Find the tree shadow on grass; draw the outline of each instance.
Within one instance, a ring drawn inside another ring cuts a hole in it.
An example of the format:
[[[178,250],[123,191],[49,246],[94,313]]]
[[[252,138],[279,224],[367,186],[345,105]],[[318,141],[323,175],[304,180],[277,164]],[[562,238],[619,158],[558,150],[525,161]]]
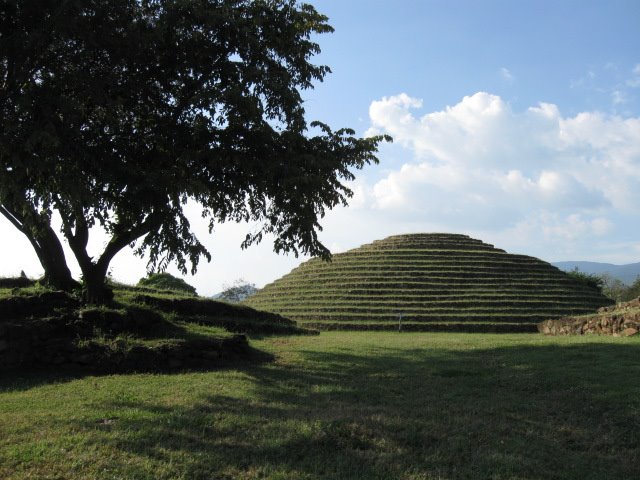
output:
[[[354,479],[399,478],[457,478],[624,479],[640,477],[640,365],[640,344],[591,344],[575,346],[523,346],[465,351],[377,348],[367,355],[303,350],[304,361],[294,365],[264,365],[245,368],[241,372],[249,376],[249,393],[237,396],[198,391],[189,406],[168,407],[159,403],[116,401],[102,406],[112,411],[138,411],[135,416],[121,415],[105,428],[90,422],[81,425],[95,443],[145,458],[165,470],[149,471],[142,466],[137,474],[142,478],[324,478]]]
[[[177,374],[193,372],[203,372],[244,368],[274,361],[273,355],[255,348],[242,342],[239,346],[234,344],[234,338],[216,339],[209,336],[190,333],[182,339],[165,339],[168,341],[185,340],[180,343],[172,345],[160,344],[151,348],[133,348],[126,352],[115,352],[111,357],[98,359],[87,365],[67,364],[8,369],[0,371],[0,393],[24,391],[43,385],[50,385],[69,382],[91,376],[106,376],[114,374],[129,374],[152,373]]]

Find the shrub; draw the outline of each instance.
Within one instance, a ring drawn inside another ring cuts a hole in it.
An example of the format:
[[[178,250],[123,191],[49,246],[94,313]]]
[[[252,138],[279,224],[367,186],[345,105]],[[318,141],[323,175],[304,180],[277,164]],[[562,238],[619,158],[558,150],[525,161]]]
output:
[[[197,294],[195,288],[184,281],[183,279],[175,277],[168,273],[164,272],[162,273],[155,273],[151,274],[147,277],[140,279],[138,286],[148,287],[165,290],[171,290],[183,292],[196,296]]]

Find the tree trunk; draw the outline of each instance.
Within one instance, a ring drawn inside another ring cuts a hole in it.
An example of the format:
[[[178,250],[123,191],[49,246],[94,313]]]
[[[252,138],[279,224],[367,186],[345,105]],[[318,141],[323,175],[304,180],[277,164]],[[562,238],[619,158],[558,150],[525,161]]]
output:
[[[99,265],[93,264],[87,268],[83,269],[83,279],[84,283],[83,298],[87,303],[97,305],[103,305],[109,303],[113,298],[113,292],[105,283],[107,270]]]
[[[153,228],[160,226],[161,216],[151,214],[142,222],[128,229],[121,229],[115,228],[115,230],[123,230],[119,235],[115,233],[96,262],[87,253],[86,249],[89,231],[86,220],[81,214],[75,217],[75,233],[70,226],[71,222],[65,225],[63,217],[63,228],[66,237],[83,273],[84,285],[84,300],[88,303],[100,305],[110,302],[113,298],[113,291],[105,285],[105,282],[109,264],[118,252],[138,238],[148,233]]]
[[[58,289],[66,291],[70,291],[81,286],[78,282],[73,279],[70,271],[67,265],[62,245],[58,238],[49,226],[48,231],[38,236],[38,240],[39,248],[35,249],[41,264],[45,272],[44,278],[44,282]]]

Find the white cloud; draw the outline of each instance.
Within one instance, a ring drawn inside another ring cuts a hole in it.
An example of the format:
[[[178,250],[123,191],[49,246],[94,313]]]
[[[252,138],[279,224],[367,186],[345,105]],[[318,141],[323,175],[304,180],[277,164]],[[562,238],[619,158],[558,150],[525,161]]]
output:
[[[569,260],[587,260],[620,263],[636,262],[638,252],[632,252],[627,241],[616,244],[610,240],[616,225],[609,219],[601,216],[590,218],[580,214],[563,215],[547,211],[537,211],[525,216],[513,226],[502,230],[481,233],[479,237],[494,243],[501,248],[514,253],[523,253],[543,258],[548,261]]]
[[[388,97],[372,102],[370,109],[371,129],[389,135],[411,155],[402,164],[371,184],[366,195],[369,207],[382,221],[399,224],[408,222],[443,225],[449,231],[474,231],[490,236],[502,231],[502,240],[525,239],[521,232],[527,232],[527,241],[550,245],[554,242],[581,243],[584,238],[605,237],[615,231],[638,231],[640,192],[640,118],[626,118],[595,112],[584,112],[565,118],[555,104],[541,103],[517,113],[499,96],[481,92],[466,97],[457,104],[419,116],[414,112],[422,107],[423,102],[406,94]]]
[[[620,105],[628,102],[627,96],[623,91],[619,90],[614,90],[611,95],[613,105]]]
[[[591,86],[596,78],[596,73],[590,69],[585,75],[577,79],[571,80],[569,85],[571,89],[580,88],[587,86]]]
[[[483,145],[489,144],[498,145],[497,133],[495,126],[504,122],[508,107],[499,97],[486,94],[478,94],[465,98],[459,103],[442,111],[430,113],[420,118],[413,117],[411,110],[422,107],[421,100],[409,98],[405,93],[396,97],[385,97],[381,100],[372,102],[370,109],[370,116],[373,130],[391,134],[396,142],[413,150],[417,156],[432,157],[442,161],[458,164],[484,159],[489,152],[483,150]]]
[[[580,214],[571,214],[564,218],[559,218],[553,215],[541,218],[537,226],[542,229],[545,236],[553,240],[560,239],[571,242],[579,238],[597,236],[602,236],[608,233],[612,227],[611,222],[604,218],[599,217],[588,220],[583,218]]]
[[[636,88],[640,87],[640,63],[635,65],[631,72],[632,74],[630,78],[626,81],[626,85],[632,88]]]
[[[505,67],[501,67],[500,72],[501,77],[508,82],[510,82],[514,81],[514,77],[512,73]]]
[[[638,97],[636,89],[640,87],[640,64],[621,66],[612,62],[602,65],[594,66],[583,76],[570,82],[570,89],[579,89],[582,97],[590,103],[598,105],[600,109],[606,109],[615,114],[620,113],[628,115],[637,110]]]
[[[640,177],[640,118],[625,119],[596,112],[584,112],[572,117],[564,118],[555,104],[542,103],[521,113],[514,112],[500,97],[481,92],[464,98],[458,104],[416,118],[411,112],[422,103],[406,96],[388,97],[372,103],[370,114],[373,128],[392,135],[396,141],[412,151],[414,159],[381,181],[378,191],[383,198],[391,193],[397,200],[402,194],[400,185],[435,184],[444,190],[457,191],[466,184],[475,191],[487,189],[485,182],[492,182],[491,190],[500,184],[505,190],[520,177],[520,186],[536,186],[539,194],[551,195],[559,201],[577,193],[582,197],[569,203],[581,203],[592,209],[595,200],[602,205],[611,202],[617,208],[630,208],[636,198],[633,191]],[[625,190],[625,195],[620,195],[619,190]],[[473,184],[481,179],[483,184]]]

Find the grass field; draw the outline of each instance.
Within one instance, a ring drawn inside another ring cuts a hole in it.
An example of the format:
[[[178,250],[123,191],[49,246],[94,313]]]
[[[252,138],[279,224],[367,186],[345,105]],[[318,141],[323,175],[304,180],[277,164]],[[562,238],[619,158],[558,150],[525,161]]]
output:
[[[5,479],[321,479],[623,479],[640,478],[640,338],[546,337],[535,335],[517,335],[354,332],[332,332],[313,337],[274,337],[251,341],[254,346],[275,356],[274,362],[217,371],[156,375],[77,376],[70,373],[17,375],[0,377],[0,478]]]

